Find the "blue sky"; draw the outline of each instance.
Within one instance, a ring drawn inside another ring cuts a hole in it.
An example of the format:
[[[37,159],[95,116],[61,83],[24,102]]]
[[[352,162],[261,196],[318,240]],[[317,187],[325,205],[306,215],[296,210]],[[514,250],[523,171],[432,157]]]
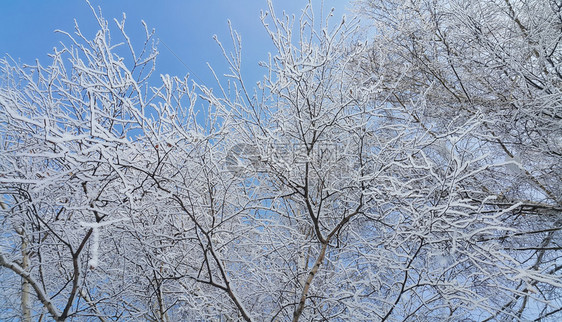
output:
[[[267,9],[267,0],[183,0],[163,1],[133,0],[107,1],[91,0],[93,6],[102,8],[103,16],[113,23],[113,18],[121,19],[122,11],[127,14],[127,31],[133,42],[140,44],[144,40],[141,20],[145,21],[150,28],[155,28],[157,37],[161,39],[156,73],[183,76],[187,73],[191,74],[191,79],[199,80],[214,88],[211,74],[206,64],[208,62],[220,73],[226,72],[225,62],[219,49],[212,37],[215,33],[224,44],[230,43],[227,19],[231,20],[233,26],[242,36],[244,63],[247,79],[254,84],[266,71],[257,66],[258,62],[267,58],[267,54],[274,50],[260,20],[260,10]],[[56,28],[73,33],[75,17],[86,36],[92,37],[97,29],[95,19],[85,1],[57,0],[31,0],[25,1],[3,0],[0,5],[0,57],[10,56],[21,63],[33,63],[37,57],[43,65],[50,63],[47,55],[55,47],[60,47],[60,41],[68,42],[64,35],[55,33]],[[278,16],[283,11],[298,14],[309,1],[301,0],[276,0],[275,5]],[[349,5],[349,0],[324,0],[324,11],[336,7],[335,17],[339,19]],[[163,42],[189,67],[191,73],[162,43]],[[315,0],[312,2],[319,8],[321,1]]]

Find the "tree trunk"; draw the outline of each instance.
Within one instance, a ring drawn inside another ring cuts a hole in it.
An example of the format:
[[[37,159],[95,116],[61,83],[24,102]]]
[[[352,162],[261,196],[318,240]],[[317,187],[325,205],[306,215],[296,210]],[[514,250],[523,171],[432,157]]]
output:
[[[27,322],[31,322],[30,296],[30,284],[26,279],[22,277],[21,305],[22,315],[22,321]],[[23,228],[20,227],[15,231],[20,235],[22,243],[21,247],[22,261],[22,270],[27,271],[29,264],[29,254],[27,250],[27,242]]]

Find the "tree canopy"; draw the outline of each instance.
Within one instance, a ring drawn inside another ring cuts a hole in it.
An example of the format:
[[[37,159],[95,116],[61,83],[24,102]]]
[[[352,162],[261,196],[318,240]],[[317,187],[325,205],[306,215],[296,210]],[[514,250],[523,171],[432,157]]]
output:
[[[50,65],[21,66],[3,59],[0,87],[0,283],[0,319],[113,320],[190,321],[194,320],[309,321],[549,320],[562,317],[562,47],[562,2],[555,0],[409,0],[359,0],[355,17],[316,16],[309,3],[300,16],[278,16],[271,5],[261,18],[276,50],[263,65],[267,74],[254,88],[243,81],[241,41],[234,31],[230,48],[218,43],[230,67],[230,74],[217,77],[214,89],[186,78],[163,75],[155,87],[157,51],[153,32],[145,24],[146,38],[140,43],[126,35],[124,19],[111,24],[93,9],[100,31],[90,40],[77,29],[63,46],[52,52]]]

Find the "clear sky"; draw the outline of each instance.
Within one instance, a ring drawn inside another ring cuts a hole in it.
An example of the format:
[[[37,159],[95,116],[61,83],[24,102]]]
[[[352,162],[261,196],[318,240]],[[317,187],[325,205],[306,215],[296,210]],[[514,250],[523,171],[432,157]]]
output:
[[[267,58],[267,53],[274,50],[260,20],[260,10],[267,10],[267,0],[185,0],[159,1],[137,0],[91,0],[91,4],[96,8],[100,5],[104,17],[113,23],[113,18],[121,19],[123,11],[127,14],[126,30],[133,41],[139,44],[144,40],[144,31],[140,20],[144,20],[150,28],[155,28],[157,37],[161,39],[156,73],[183,76],[189,72],[192,79],[199,80],[210,86],[214,85],[206,63],[209,62],[220,73],[226,72],[224,60],[221,53],[212,37],[215,33],[224,44],[230,43],[227,19],[231,20],[233,26],[242,36],[245,71],[249,81],[256,82],[266,71],[257,66],[258,62]],[[44,66],[50,63],[47,54],[62,41],[69,44],[65,36],[54,32],[57,29],[74,32],[74,18],[88,37],[93,37],[97,29],[95,19],[90,9],[85,1],[67,0],[1,0],[0,5],[0,57],[10,56],[21,63],[33,63],[37,57]],[[274,4],[278,15],[284,10],[289,13],[299,14],[308,1],[304,0],[275,0]],[[335,18],[339,19],[349,4],[349,0],[324,0],[324,13],[332,7],[336,8]],[[162,43],[163,42],[189,67],[191,73]],[[314,5],[319,9],[321,0],[313,0]]]

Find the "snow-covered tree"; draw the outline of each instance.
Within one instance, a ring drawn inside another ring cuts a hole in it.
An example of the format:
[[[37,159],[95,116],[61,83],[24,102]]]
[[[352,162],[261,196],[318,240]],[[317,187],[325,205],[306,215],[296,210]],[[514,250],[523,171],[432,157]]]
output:
[[[562,4],[558,1],[493,0],[483,1],[360,1],[360,11],[373,27],[370,34],[371,50],[362,62],[363,72],[392,81],[384,90],[394,105],[400,105],[411,115],[410,119],[426,129],[436,142],[427,149],[433,160],[449,163],[451,150],[450,139],[458,123],[477,118],[478,123],[467,136],[463,150],[481,159],[482,172],[460,182],[458,191],[467,200],[485,205],[490,210],[505,210],[500,221],[505,228],[483,240],[495,239],[522,269],[560,276],[560,240],[562,200],[561,179],[562,97],[561,50]],[[518,319],[533,319],[560,315],[559,288],[522,275],[513,280],[513,287],[505,288],[506,284],[491,297],[493,309],[481,318]],[[490,168],[487,164],[499,165]]]
[[[100,30],[92,40],[80,33],[68,34],[71,45],[54,51],[52,64],[20,67],[5,61],[0,89],[0,124],[2,148],[0,171],[1,212],[0,279],[11,287],[2,291],[1,318],[97,319],[101,320],[136,319],[159,321],[194,320],[433,320],[519,320],[553,318],[561,313],[560,254],[560,84],[556,28],[561,27],[556,4],[543,8],[533,2],[420,2],[364,1],[362,12],[371,16],[374,28],[368,30],[354,18],[317,17],[309,4],[298,17],[277,16],[271,5],[261,18],[276,50],[263,65],[268,73],[254,90],[242,78],[240,37],[233,31],[232,49],[219,43],[230,66],[230,74],[218,78],[214,89],[162,74],[160,86],[153,86],[156,54],[149,29],[139,51],[124,31],[124,19],[116,22],[117,37],[101,14],[97,14]],[[114,46],[114,38],[121,38],[122,46]]]

